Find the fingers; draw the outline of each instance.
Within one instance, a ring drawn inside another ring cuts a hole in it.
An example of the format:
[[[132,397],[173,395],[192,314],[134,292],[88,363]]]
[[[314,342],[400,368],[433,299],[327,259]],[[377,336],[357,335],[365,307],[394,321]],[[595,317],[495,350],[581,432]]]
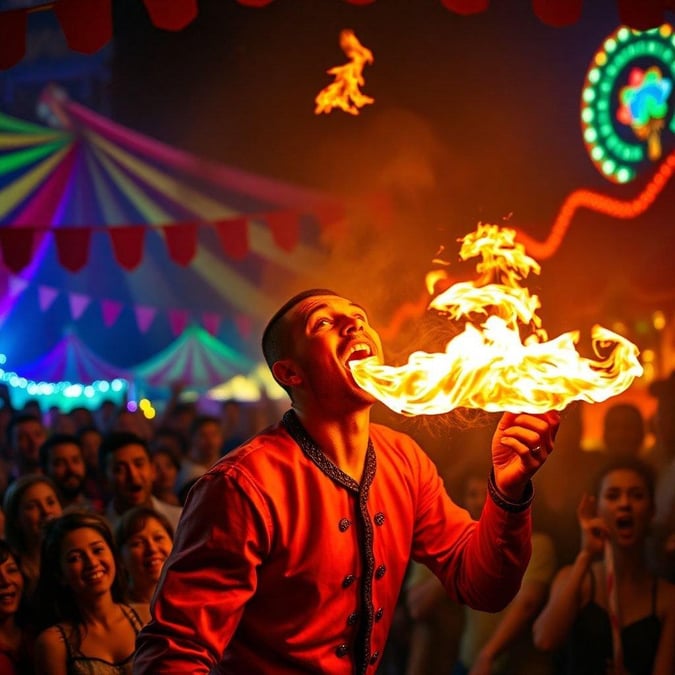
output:
[[[538,452],[543,451],[547,455],[552,451],[554,439],[558,429],[560,417],[558,411],[550,411],[544,414],[512,413],[504,413],[498,425],[498,432],[502,434],[501,442],[521,454],[525,452]]]

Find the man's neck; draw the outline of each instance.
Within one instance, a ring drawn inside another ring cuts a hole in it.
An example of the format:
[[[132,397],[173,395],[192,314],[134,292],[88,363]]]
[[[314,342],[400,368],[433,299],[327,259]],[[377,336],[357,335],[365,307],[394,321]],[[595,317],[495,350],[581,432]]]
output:
[[[368,445],[370,416],[370,408],[365,408],[349,414],[333,417],[318,414],[305,410],[295,410],[304,428],[321,450],[338,468],[358,482],[360,481]]]

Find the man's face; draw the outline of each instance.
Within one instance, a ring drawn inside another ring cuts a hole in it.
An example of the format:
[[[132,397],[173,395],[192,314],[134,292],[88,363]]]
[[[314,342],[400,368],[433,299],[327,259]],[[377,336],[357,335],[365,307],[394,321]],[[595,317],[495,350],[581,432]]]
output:
[[[201,463],[212,463],[220,456],[220,452],[223,444],[223,433],[220,425],[216,422],[205,422],[196,430],[193,441],[194,454],[195,460]]]
[[[155,475],[154,469],[147,452],[143,446],[131,443],[116,450],[107,457],[107,476],[112,487],[115,503],[123,510],[136,506],[150,504],[152,485]]]
[[[15,456],[17,461],[22,464],[29,465],[37,465],[39,457],[39,449],[46,439],[47,435],[46,430],[40,421],[31,419],[21,422],[15,427],[13,436],[14,440]]]
[[[81,449],[74,443],[64,443],[52,447],[49,452],[49,459],[47,467],[47,473],[54,481],[67,499],[73,499],[81,493],[85,475],[85,466]]]
[[[382,345],[378,334],[369,324],[365,310],[347,299],[337,296],[316,296],[304,299],[290,310],[284,319],[289,328],[289,358],[283,360],[291,365],[291,374],[282,368],[290,385],[296,387],[300,386],[308,392],[309,396],[327,402],[335,402],[347,399],[369,405],[374,402],[373,397],[359,387],[354,380],[349,367],[349,361],[375,356],[382,360]]]

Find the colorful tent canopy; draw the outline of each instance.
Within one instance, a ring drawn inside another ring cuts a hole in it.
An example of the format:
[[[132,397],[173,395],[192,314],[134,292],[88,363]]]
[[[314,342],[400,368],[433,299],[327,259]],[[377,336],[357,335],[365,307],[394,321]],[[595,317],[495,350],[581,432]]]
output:
[[[246,373],[260,357],[257,334],[261,324],[288,294],[316,281],[326,255],[321,241],[330,225],[342,217],[342,205],[323,194],[197,158],[121,127],[77,104],[53,88],[43,94],[41,108],[52,127],[29,123],[0,114],[0,245],[5,266],[0,272],[0,352],[7,355],[7,369],[17,370],[16,364],[35,364],[70,332],[112,367],[125,371],[142,362],[161,363],[154,358],[191,324],[201,326],[200,351],[215,350],[213,363],[204,357],[181,355],[175,346],[170,351],[176,363],[161,372],[213,387],[216,376]],[[150,365],[141,372],[157,384],[160,378]],[[227,352],[228,367],[217,365]]]
[[[239,373],[247,372],[253,369],[254,363],[244,355],[216,339],[199,326],[191,325],[169,346],[145,362],[132,368],[135,379],[144,387],[165,388],[173,382],[181,381],[186,372],[190,374],[189,387],[205,390],[214,387]]]

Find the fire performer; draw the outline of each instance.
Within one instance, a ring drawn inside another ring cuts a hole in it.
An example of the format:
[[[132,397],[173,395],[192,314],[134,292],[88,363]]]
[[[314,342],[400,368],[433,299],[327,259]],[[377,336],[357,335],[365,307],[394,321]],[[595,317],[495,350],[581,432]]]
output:
[[[440,578],[450,598],[484,611],[499,611],[515,596],[530,556],[532,477],[551,452],[559,421],[558,412],[535,414],[504,413],[492,440],[492,465],[485,508],[478,522],[450,499],[431,460],[410,437],[369,421],[374,397],[356,384],[349,363],[370,355],[383,359],[381,342],[362,307],[329,290],[315,289],[294,296],[272,317],[263,334],[263,354],[275,378],[288,392],[293,406],[278,424],[266,429],[216,463],[192,488],[152,605],[152,619],[138,637],[135,674],[218,673],[373,673],[378,668],[409,558],[425,564]]]

